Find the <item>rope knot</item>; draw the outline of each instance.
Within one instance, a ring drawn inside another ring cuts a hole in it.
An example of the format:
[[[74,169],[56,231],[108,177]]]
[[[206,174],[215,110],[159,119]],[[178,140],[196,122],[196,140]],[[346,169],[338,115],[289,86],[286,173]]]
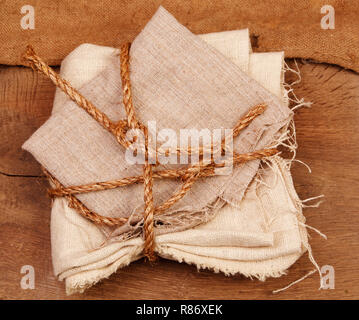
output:
[[[121,120],[116,124],[115,125],[113,130],[116,138],[119,143],[120,144],[126,148],[127,148],[132,144],[126,139],[126,135],[129,128],[126,120]]]

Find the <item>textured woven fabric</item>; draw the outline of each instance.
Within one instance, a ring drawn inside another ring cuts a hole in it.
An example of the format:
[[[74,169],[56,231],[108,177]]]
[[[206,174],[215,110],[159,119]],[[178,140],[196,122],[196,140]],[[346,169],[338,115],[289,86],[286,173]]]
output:
[[[264,1],[242,0],[233,1],[163,0],[142,0],[124,1],[110,0],[94,1],[48,0],[44,2],[25,2],[21,0],[2,1],[0,16],[0,38],[2,42],[0,48],[0,64],[22,64],[20,54],[28,43],[34,44],[38,53],[52,64],[59,65],[63,58],[82,43],[87,42],[114,47],[118,47],[122,41],[132,41],[157,9],[159,2],[193,32],[197,34],[245,28],[250,28],[254,40],[253,44],[254,51],[285,51],[287,57],[296,57],[336,64],[359,72],[359,61],[357,53],[359,49],[359,40],[357,36],[359,27],[359,5],[358,1],[328,0],[309,1],[305,0],[268,0]],[[26,4],[34,6],[35,29],[25,30],[21,28],[20,20],[27,15],[19,11]],[[326,5],[331,5],[335,11],[335,28],[326,30],[321,28],[321,20],[328,13],[321,13],[321,8]]]
[[[156,121],[158,132],[163,128],[174,129],[179,137],[179,130],[187,128],[205,129],[233,128],[236,122],[251,108],[260,103],[266,103],[268,107],[264,114],[256,118],[234,141],[234,150],[239,153],[249,152],[272,145],[279,134],[278,130],[287,125],[291,117],[291,112],[279,97],[272,94],[240,69],[236,64],[178,23],[165,9],[160,8],[131,45],[131,79],[133,91],[133,100],[138,117],[144,125],[151,121]],[[65,186],[84,184],[117,179],[142,174],[142,165],[131,165],[125,158],[125,150],[117,143],[116,139],[73,102],[67,100],[61,107],[57,107],[48,121],[34,133],[32,137],[24,144],[24,148],[32,153],[39,162]],[[224,202],[239,203],[248,185],[257,172],[259,161],[252,161],[235,168],[231,175],[222,175],[198,181],[182,200],[175,204],[171,209],[171,215],[162,215],[160,220],[175,219],[185,213],[197,215],[194,219],[185,219],[179,228],[188,228],[203,221],[214,209],[222,206]],[[121,102],[121,83],[119,71],[119,58],[114,56],[108,60],[109,64],[100,74],[82,86],[80,92],[113,120],[125,119],[124,107]],[[143,209],[143,186],[138,184],[112,190],[78,195],[79,199],[90,209],[104,216],[119,217],[128,217],[136,210],[141,213]],[[180,181],[166,179],[157,181],[154,185],[154,197],[156,206],[166,200],[180,185]]]
[[[299,221],[304,222],[300,201],[295,192],[286,161],[278,157],[272,159],[271,168],[262,169],[258,178],[251,183],[243,199],[237,207],[227,205],[220,209],[213,220],[194,229],[160,235],[156,237],[156,251],[163,257],[196,265],[199,268],[205,268],[230,274],[240,273],[263,280],[267,277],[276,277],[282,275],[304,252],[307,241],[306,229],[297,225]],[[127,265],[131,262],[142,257],[143,241],[140,237],[126,241],[116,241],[116,237],[110,241],[100,229],[69,207],[64,199],[58,198],[54,201],[51,217],[51,238],[53,263],[55,275],[66,282],[66,289],[69,294],[81,291],[114,273],[117,269]],[[227,33],[220,33],[213,36],[204,36],[209,43],[224,52],[231,53],[228,57],[242,57],[236,62],[264,87],[276,94],[279,98],[283,98],[282,74],[283,52],[259,54],[250,54],[250,48],[244,44],[248,42],[248,34],[245,29],[237,33],[236,41],[227,41]],[[64,60],[60,73],[76,87],[80,87],[90,79],[95,77],[111,63],[115,49],[90,45],[82,45]],[[57,113],[67,98],[59,90],[56,94],[53,111]]]

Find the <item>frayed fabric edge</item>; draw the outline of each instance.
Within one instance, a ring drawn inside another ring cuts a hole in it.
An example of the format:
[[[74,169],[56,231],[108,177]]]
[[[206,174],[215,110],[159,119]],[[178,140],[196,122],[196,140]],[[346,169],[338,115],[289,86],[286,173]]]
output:
[[[119,260],[114,261],[111,265],[102,268],[103,272],[101,273],[97,273],[98,271],[97,269],[84,271],[80,273],[70,276],[65,279],[66,294],[69,296],[78,293],[82,293],[89,288],[102,281],[109,278],[112,274],[116,273],[120,269],[126,267],[133,262],[142,258],[143,256],[142,251],[142,247],[134,247],[132,254],[128,254],[123,258]],[[89,272],[96,271],[97,274],[93,276],[89,276]],[[86,273],[86,277],[82,278],[81,279],[81,275]]]
[[[210,264],[195,262],[192,260],[183,256],[179,256],[173,253],[165,252],[161,249],[157,251],[161,257],[179,262],[180,263],[185,263],[189,265],[192,265],[196,267],[198,271],[203,270],[209,270],[215,273],[222,273],[227,277],[238,275],[242,275],[252,280],[256,279],[262,282],[271,277],[276,278],[280,277],[287,274],[287,269],[283,270],[272,271],[262,272],[247,272],[243,270],[237,268],[233,268],[217,266],[210,265]]]

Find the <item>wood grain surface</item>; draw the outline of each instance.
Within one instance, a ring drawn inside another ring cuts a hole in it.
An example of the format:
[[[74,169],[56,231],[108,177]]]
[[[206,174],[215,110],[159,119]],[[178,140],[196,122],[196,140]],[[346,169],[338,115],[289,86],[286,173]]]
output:
[[[297,95],[313,102],[312,107],[297,110],[295,118],[299,148],[297,158],[307,163],[312,169],[311,175],[303,164],[294,163],[292,171],[296,189],[301,199],[324,194],[325,202],[318,208],[306,208],[304,212],[308,224],[317,228],[328,236],[327,242],[310,230],[313,253],[319,265],[332,265],[335,270],[335,290],[319,290],[319,276],[315,274],[284,292],[274,295],[270,291],[283,287],[314,269],[305,254],[288,271],[288,275],[263,282],[247,279],[241,276],[229,277],[207,271],[197,271],[195,267],[161,259],[154,267],[141,260],[123,269],[82,294],[66,297],[64,283],[58,281],[53,275],[51,259],[50,228],[50,202],[45,193],[47,184],[41,173],[39,164],[27,153],[21,150],[22,143],[49,117],[55,90],[50,81],[26,68],[0,66],[0,299],[359,299],[359,293],[359,214],[359,152],[358,148],[359,130],[359,75],[335,66],[300,62],[302,81],[295,88]],[[32,265],[35,270],[35,290],[23,290],[20,285],[21,275],[20,270],[23,265]]]

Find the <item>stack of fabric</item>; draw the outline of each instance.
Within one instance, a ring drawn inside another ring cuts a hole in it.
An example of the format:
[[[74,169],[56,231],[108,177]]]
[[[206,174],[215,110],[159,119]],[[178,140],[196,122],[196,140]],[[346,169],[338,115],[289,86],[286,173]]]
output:
[[[284,52],[252,53],[248,29],[194,36],[161,6],[131,45],[131,77],[134,105],[141,122],[156,121],[157,129],[170,128],[177,132],[184,128],[232,128],[236,121],[255,105],[265,103],[268,109],[253,121],[234,141],[234,150],[240,154],[271,146],[278,146],[288,139],[292,116],[283,82],[284,68]],[[309,247],[301,202],[295,191],[290,173],[290,162],[277,155],[261,161],[255,160],[233,168],[232,173],[199,180],[183,199],[167,212],[156,219],[155,252],[162,257],[195,265],[199,268],[206,268],[229,275],[239,274],[264,280],[268,277],[280,277]],[[121,178],[141,174],[141,166],[127,163],[124,151],[113,137],[58,89],[51,117],[24,145],[47,170],[65,186],[78,185]],[[69,207],[65,198],[56,198],[53,203],[51,221],[51,236],[54,271],[60,280],[65,280],[67,293],[81,292],[122,267],[143,256],[143,238],[130,223],[117,228],[101,227],[88,220]],[[77,48],[64,59],[61,66],[61,75],[114,121],[124,119],[118,49],[85,44]],[[108,217],[131,217],[143,207],[143,185],[132,185],[128,187],[76,195],[89,209]],[[180,181],[160,180],[154,185],[154,198],[159,204],[180,186]],[[175,165],[163,165],[167,168]]]

